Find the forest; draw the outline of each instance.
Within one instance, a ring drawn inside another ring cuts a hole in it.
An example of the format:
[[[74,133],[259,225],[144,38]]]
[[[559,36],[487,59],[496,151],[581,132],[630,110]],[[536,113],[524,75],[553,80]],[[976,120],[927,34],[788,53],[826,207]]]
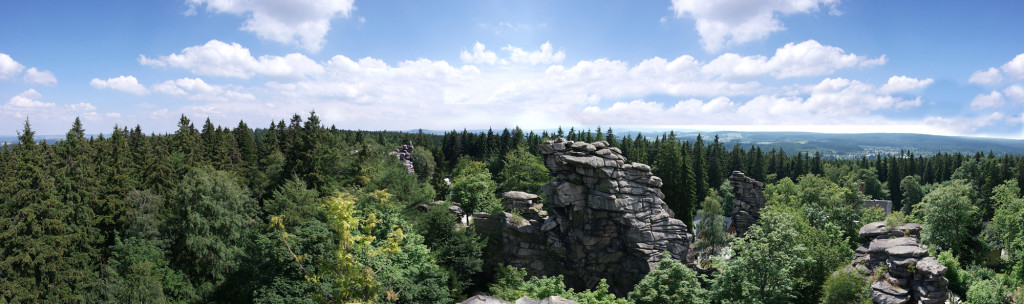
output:
[[[681,141],[672,131],[658,136],[616,136],[612,128],[533,133],[517,128],[483,132],[449,131],[442,135],[411,132],[345,130],[324,126],[315,112],[253,128],[241,121],[234,127],[214,126],[208,118],[200,127],[183,115],[174,134],[147,134],[138,126],[89,131],[103,134],[89,137],[78,119],[57,143],[38,142],[27,118],[16,142],[3,146],[0,156],[0,303],[457,303],[477,294],[508,300],[557,296],[583,303],[871,303],[871,279],[849,267],[861,240],[858,231],[864,224],[881,221],[893,227],[908,223],[922,224],[921,242],[947,269],[948,289],[961,301],[971,303],[1024,303],[1024,156],[988,152],[917,155],[910,151],[849,159],[822,157],[821,153],[787,153],[754,145],[726,147],[717,137]],[[448,207],[456,203],[468,214],[502,212],[501,193],[516,190],[543,196],[541,186],[553,179],[538,151],[541,142],[560,137],[573,141],[606,142],[630,161],[647,164],[662,181],[666,205],[692,230],[705,231],[693,244],[694,260],[680,261],[665,256],[629,293],[613,294],[604,283],[587,290],[569,289],[560,276],[532,276],[510,265],[486,270],[487,237],[460,225]],[[735,170],[763,183],[767,202],[756,225],[741,238],[714,228],[733,212],[733,195],[727,177]],[[390,152],[411,141],[413,174]],[[892,213],[860,206],[867,199],[892,200]],[[692,226],[694,216],[701,218],[703,227]]]

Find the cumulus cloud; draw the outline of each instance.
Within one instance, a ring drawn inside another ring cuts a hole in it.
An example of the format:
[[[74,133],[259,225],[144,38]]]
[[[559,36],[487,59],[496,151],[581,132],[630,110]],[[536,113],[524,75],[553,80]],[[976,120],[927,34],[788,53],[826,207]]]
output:
[[[475,42],[472,53],[464,50],[460,53],[460,58],[464,63],[494,65],[500,62],[497,54],[491,51],[487,51],[485,45],[479,42]]]
[[[999,70],[993,67],[992,67],[987,70],[983,71],[975,71],[970,77],[968,81],[972,83],[984,85],[994,85],[1000,83],[1002,80],[1002,76]]]
[[[1017,85],[1012,85],[1003,90],[1003,95],[1013,101],[1018,102],[1024,102],[1024,87]]]
[[[1012,60],[1001,66],[1002,71],[1012,78],[1019,79],[1024,79],[1024,53],[1018,55]]]
[[[325,36],[331,27],[331,20],[337,17],[349,18],[354,8],[353,4],[354,0],[187,0],[192,7],[190,12],[194,12],[196,7],[205,5],[207,11],[218,13],[225,13],[244,16],[246,20],[240,29],[255,33],[261,38],[282,43],[297,45],[311,52],[318,52],[323,46]]]
[[[722,95],[706,101],[692,98],[669,104],[651,101],[637,100],[629,102],[617,102],[604,109],[598,106],[588,106],[582,111],[583,121],[590,124],[655,125],[700,125],[755,124],[775,125],[784,124],[796,125],[817,124],[845,124],[886,123],[885,119],[873,115],[878,111],[883,110],[891,111],[921,106],[920,98],[904,99],[878,93],[874,86],[859,81],[840,78],[828,78],[795,94],[761,94],[745,100],[736,100]]]
[[[249,93],[245,93],[217,85],[211,85],[199,78],[182,78],[175,80],[169,80],[159,84],[153,85],[153,90],[161,93],[178,96],[183,96],[190,99],[197,100],[220,101],[239,101],[254,100],[255,96]]]
[[[53,73],[49,71],[41,71],[33,67],[27,70],[23,78],[28,83],[48,86],[57,85],[57,80]]]
[[[763,55],[743,56],[731,53],[723,54],[710,62],[701,69],[706,73],[728,78],[756,77],[769,74],[777,78],[783,78],[816,76],[832,74],[838,69],[853,67],[867,67],[886,64],[886,59],[884,55],[873,59],[846,52],[841,48],[823,45],[814,40],[808,40],[797,44],[789,43],[782,47],[777,49],[775,55],[769,59]]]
[[[104,80],[93,78],[90,82],[91,86],[98,89],[111,89],[138,95],[144,95],[149,93],[149,90],[139,83],[135,77],[130,75],[128,76],[121,75],[121,76]]]
[[[555,52],[550,42],[542,44],[539,51],[526,51],[520,48],[509,45],[501,49],[508,51],[510,54],[509,60],[514,63],[533,65],[545,64],[543,65],[558,63],[562,62],[565,58],[565,53],[562,51]]]
[[[9,79],[19,74],[24,70],[25,66],[17,62],[13,58],[6,54],[0,52],[0,79]]]
[[[144,65],[164,67],[174,67],[187,69],[194,73],[199,75],[242,78],[247,79],[257,75],[276,77],[298,77],[323,72],[323,67],[311,59],[299,53],[294,53],[283,56],[274,56],[266,55],[256,58],[251,55],[250,50],[237,43],[227,43],[216,40],[211,40],[203,45],[184,48],[180,53],[152,58],[140,55],[139,62]]]
[[[698,0],[673,0],[671,7],[677,18],[689,17],[695,20],[696,29],[701,36],[701,43],[705,50],[712,52],[717,52],[727,45],[740,44],[765,38],[773,32],[786,30],[779,17],[785,15],[809,13],[818,11],[822,5],[828,6],[830,14],[835,15],[841,14],[836,7],[840,0],[787,0],[773,1],[739,0],[708,1]]]
[[[29,89],[11,98],[8,102],[5,107],[7,110],[26,109],[55,107],[55,103],[46,103],[39,100],[42,96],[40,93],[33,89]]]
[[[893,76],[889,78],[888,82],[879,89],[879,92],[886,94],[909,91],[927,87],[935,81],[930,78],[922,80],[905,76]]]
[[[978,95],[973,99],[971,103],[971,107],[975,109],[984,109],[986,108],[1001,107],[1004,103],[1003,95],[996,91],[992,91],[991,93],[987,94],[982,94]]]
[[[89,103],[82,102],[74,104],[63,105],[59,105],[55,103],[42,101],[42,94],[33,89],[29,89],[9,99],[7,103],[0,105],[0,117],[7,117],[8,119],[0,119],[0,121],[15,122],[15,120],[9,118],[23,119],[29,116],[35,122],[44,122],[42,129],[37,124],[33,124],[33,128],[40,132],[53,132],[53,122],[58,121],[68,121],[72,120],[76,117],[80,117],[85,120],[96,120],[101,117],[97,112],[96,107]],[[20,128],[20,120],[18,123]]]

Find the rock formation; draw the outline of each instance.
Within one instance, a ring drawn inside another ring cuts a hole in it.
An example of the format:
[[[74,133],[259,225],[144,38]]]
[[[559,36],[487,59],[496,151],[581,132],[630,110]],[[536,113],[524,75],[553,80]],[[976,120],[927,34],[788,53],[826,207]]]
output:
[[[397,149],[389,153],[389,155],[396,155],[398,159],[402,161],[407,168],[407,172],[410,174],[415,174],[414,167],[412,160],[412,154],[414,148],[411,141],[410,141],[405,144]]]
[[[734,171],[728,178],[734,194],[733,208],[732,212],[733,216],[732,224],[735,229],[737,237],[743,237],[745,233],[760,217],[759,211],[765,206],[766,200],[763,194],[764,187],[763,183],[752,178],[745,176],[743,172],[738,171]]]
[[[853,266],[868,274],[874,271],[884,271],[872,285],[871,299],[875,303],[944,303],[948,296],[947,281],[943,276],[947,269],[919,245],[921,226],[917,224],[905,224],[891,229],[883,222],[872,222],[860,228],[860,237],[866,241],[856,251]]]
[[[539,197],[523,193],[508,193],[504,195],[506,212],[499,214],[474,213],[475,229],[482,235],[490,237],[488,247],[495,253],[488,264],[494,265],[498,262],[522,268],[531,276],[551,275],[563,275],[567,286],[580,290],[596,286],[601,279],[607,279],[613,293],[624,295],[654,267],[664,252],[668,252],[673,258],[686,261],[689,251],[690,236],[684,223],[672,217],[660,188],[663,180],[651,174],[649,166],[638,163],[627,163],[620,150],[602,141],[593,143],[567,141],[561,138],[552,141],[546,141],[539,146],[546,166],[556,178],[542,187],[551,211],[544,212],[538,202]]]

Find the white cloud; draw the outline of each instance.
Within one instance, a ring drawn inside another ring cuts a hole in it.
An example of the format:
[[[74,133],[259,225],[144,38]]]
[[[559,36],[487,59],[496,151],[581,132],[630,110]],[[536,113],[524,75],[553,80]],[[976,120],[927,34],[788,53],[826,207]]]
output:
[[[755,40],[763,39],[774,32],[785,30],[783,23],[778,17],[784,15],[807,13],[819,11],[821,3],[829,7],[829,13],[833,15],[841,14],[836,8],[840,0],[781,0],[777,1],[737,0],[707,1],[701,0],[673,0],[671,8],[677,18],[687,17],[695,19],[696,28],[701,37],[701,43],[705,50],[712,52],[717,52],[727,45],[741,44]]]
[[[38,70],[34,67],[27,69],[23,78],[28,83],[48,86],[57,85],[57,80],[53,73],[49,71],[42,71]]]
[[[192,5],[191,12],[195,12],[195,6],[205,5],[207,11],[240,15],[247,18],[240,29],[255,33],[261,38],[282,43],[297,45],[311,52],[317,52],[323,47],[324,38],[331,26],[331,20],[336,17],[348,18],[354,8],[353,4],[354,0],[188,0],[188,4]]]
[[[5,117],[9,119],[0,119],[0,122],[16,122],[20,128],[20,120],[29,117],[33,120],[33,129],[39,132],[54,132],[62,128],[66,128],[75,117],[80,117],[84,120],[95,121],[101,117],[96,111],[96,107],[89,103],[83,102],[73,104],[61,105],[51,102],[42,101],[42,94],[32,88],[13,97],[6,103],[0,106],[0,117]],[[55,126],[59,122],[67,122],[68,125]]]
[[[298,77],[323,72],[323,67],[305,55],[294,53],[283,56],[274,56],[266,55],[256,58],[251,55],[250,50],[237,43],[228,44],[217,40],[210,40],[205,45],[188,47],[184,49],[178,54],[173,54],[152,59],[140,54],[139,62],[144,65],[158,66],[163,67],[167,66],[187,69],[196,74],[210,76],[231,77],[248,79],[256,75],[261,75],[275,77]]]
[[[526,51],[520,48],[509,45],[501,49],[509,52],[510,54],[509,60],[514,63],[533,65],[547,65],[562,62],[565,58],[565,53],[562,51],[555,52],[550,42],[542,44],[539,51]]]
[[[10,110],[41,108],[47,108],[54,107],[55,103],[46,103],[38,100],[43,96],[40,93],[33,89],[29,89],[11,98],[5,106],[5,109]]]
[[[1004,96],[1016,102],[1024,102],[1024,87],[1017,85],[1013,85],[1004,89],[1003,92]]]
[[[968,81],[972,83],[984,85],[994,85],[1000,83],[1002,80],[1002,76],[998,69],[992,67],[987,70],[983,71],[975,71],[971,76]]]
[[[1011,77],[1018,79],[1024,79],[1024,53],[1018,55],[1012,60],[1001,66],[1002,71]]]
[[[971,103],[971,107],[977,109],[985,109],[985,108],[1002,107],[1004,103],[1003,95],[996,91],[992,91],[991,93],[987,94],[979,94],[973,99]]]
[[[220,101],[239,101],[254,100],[255,96],[249,93],[245,93],[217,85],[211,85],[199,78],[182,78],[175,80],[169,80],[159,84],[153,85],[153,90],[161,93],[178,96],[184,96],[190,99],[197,100]]]
[[[0,52],[0,79],[9,79],[19,74],[24,70],[25,66],[24,66],[16,61],[8,55]]]
[[[494,65],[504,61],[499,61],[497,54],[491,51],[487,51],[485,45],[479,42],[476,42],[473,47],[473,53],[463,50],[460,54],[460,58],[464,63],[477,64],[481,64]]]
[[[1006,117],[1002,113],[996,112],[985,116],[973,117],[945,117],[935,116],[925,118],[925,124],[935,127],[935,128],[951,132],[954,134],[962,134],[975,132],[982,128],[989,126],[1004,119]]]
[[[142,85],[138,81],[135,77],[131,75],[127,76],[122,75],[114,78],[109,78],[106,80],[102,80],[94,77],[90,82],[91,86],[98,89],[111,89],[138,95],[144,95],[150,92]]]
[[[930,78],[922,80],[900,75],[902,76],[893,76],[889,78],[888,82],[879,89],[879,92],[886,94],[909,91],[927,87],[935,81]]]
[[[887,59],[884,55],[873,59],[846,52],[840,48],[832,46],[825,46],[814,40],[808,40],[797,44],[789,43],[782,47],[777,49],[774,56],[770,58],[761,55],[751,56],[742,56],[731,53],[721,55],[704,66],[702,70],[706,73],[727,78],[737,78],[761,76],[769,74],[777,78],[783,78],[816,76],[832,74],[838,69],[858,66],[865,67],[885,64]]]

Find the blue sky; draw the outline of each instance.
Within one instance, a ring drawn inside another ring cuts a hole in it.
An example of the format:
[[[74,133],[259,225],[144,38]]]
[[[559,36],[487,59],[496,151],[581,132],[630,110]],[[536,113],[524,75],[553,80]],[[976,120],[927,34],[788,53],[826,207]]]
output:
[[[0,3],[0,135],[15,134],[27,116],[39,134],[63,134],[79,116],[90,133],[108,132],[114,125],[141,126],[146,132],[171,132],[181,113],[199,122],[208,117],[216,124],[233,126],[241,119],[256,127],[314,109],[326,123],[349,129],[474,129],[492,127],[550,128],[560,126],[835,132],[899,132],[1024,138],[1024,19],[1016,15],[1024,8],[1020,1],[861,1],[811,0],[751,1],[399,1],[251,0],[59,1],[37,0]]]

